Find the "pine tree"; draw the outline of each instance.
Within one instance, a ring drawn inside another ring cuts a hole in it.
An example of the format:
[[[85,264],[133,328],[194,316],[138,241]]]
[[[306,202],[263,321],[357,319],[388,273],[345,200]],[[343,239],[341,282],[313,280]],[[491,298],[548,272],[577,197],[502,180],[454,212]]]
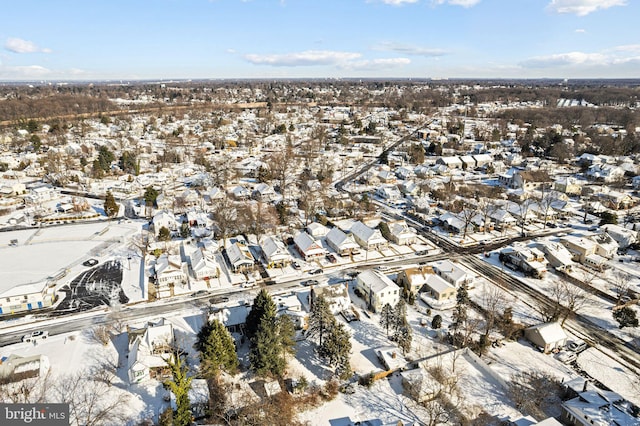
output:
[[[404,355],[410,350],[412,341],[412,330],[410,324],[405,320],[404,324],[400,326],[398,330],[394,333],[394,339],[398,344],[398,345],[402,350]]]
[[[389,337],[389,329],[392,328],[395,321],[395,317],[393,308],[389,304],[385,304],[382,308],[380,314],[380,326],[386,330],[387,337]]]
[[[286,361],[282,356],[282,343],[280,338],[277,333],[276,321],[274,317],[265,316],[263,317],[253,338],[249,355],[251,369],[259,376],[267,376],[282,377],[286,366]]]
[[[335,321],[334,325],[330,328],[323,343],[319,348],[318,352],[330,365],[336,367],[336,374],[343,378],[351,375],[350,358],[351,348],[350,336],[343,323]]]
[[[187,426],[191,424],[192,418],[188,393],[191,387],[192,377],[187,377],[188,369],[187,364],[183,364],[182,355],[175,353],[172,360],[167,360],[167,363],[172,373],[172,379],[165,382],[165,384],[175,396],[176,400],[176,408],[173,413],[173,426]]]
[[[167,241],[171,240],[171,231],[167,228],[163,226],[162,226],[158,232],[158,240],[163,241]]]
[[[336,321],[329,308],[328,304],[324,298],[320,296],[315,299],[309,316],[307,334],[310,338],[317,338],[319,346],[322,347],[325,336],[334,325]]]
[[[295,338],[295,326],[290,316],[285,314],[278,317],[276,321],[276,326],[278,335],[280,339],[282,351],[283,355],[286,356],[286,354],[295,354],[296,351],[295,348],[296,343]]]
[[[395,335],[401,328],[407,324],[406,315],[407,317],[407,313],[406,302],[401,297],[395,306],[394,305],[393,312],[393,318],[392,327]]]
[[[201,366],[206,377],[216,377],[222,369],[232,374],[238,369],[238,359],[233,338],[226,328],[217,319],[204,325],[198,335],[198,339],[196,346],[200,352]]]
[[[456,331],[465,325],[467,321],[467,307],[469,303],[469,299],[468,294],[466,288],[463,286],[458,289],[456,297],[457,301],[452,317],[452,327],[454,331]]]
[[[274,319],[276,312],[276,306],[266,289],[262,288],[255,298],[251,309],[246,319],[245,332],[246,336],[250,339],[254,337],[264,316]]]
[[[437,330],[438,329],[442,326],[442,316],[438,314],[433,317],[431,325],[432,328]]]
[[[116,202],[115,198],[111,192],[112,191],[107,191],[105,198],[104,204],[104,208],[105,214],[109,217],[113,217],[117,214],[119,210],[119,206]]]

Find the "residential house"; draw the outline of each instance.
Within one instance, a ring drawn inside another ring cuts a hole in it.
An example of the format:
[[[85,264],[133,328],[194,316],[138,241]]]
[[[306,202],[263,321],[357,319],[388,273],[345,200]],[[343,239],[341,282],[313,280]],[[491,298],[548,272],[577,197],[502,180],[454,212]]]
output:
[[[568,337],[558,322],[551,322],[549,323],[543,323],[525,329],[524,333],[526,338],[532,343],[538,347],[540,347],[544,353],[548,353],[554,350],[561,350],[566,344]]]
[[[545,276],[547,272],[546,266],[548,262],[544,256],[544,253],[535,247],[530,248],[517,245],[505,248],[499,252],[500,260],[506,263],[510,263],[526,274],[528,274],[536,278],[541,278]]]
[[[440,157],[436,160],[436,164],[438,165],[442,165],[448,168],[449,169],[460,169],[463,167],[463,163],[459,157],[455,156],[446,156],[444,157]]]
[[[166,253],[157,258],[154,266],[155,276],[155,290],[157,298],[169,297],[175,295],[174,290],[176,285],[183,287],[187,284],[188,275],[187,274],[187,264],[181,261],[180,256],[174,255],[168,255]]]
[[[272,236],[265,236],[260,240],[260,244],[267,268],[287,267],[292,262],[292,257],[288,250],[287,246],[278,237]]]
[[[457,293],[456,287],[452,285],[439,276],[434,274],[426,274],[424,288],[426,291],[421,294],[421,298],[428,304],[430,298],[437,302],[444,302],[448,301],[455,302]],[[428,295],[427,299],[423,298]]]
[[[303,258],[307,261],[324,257],[327,253],[326,249],[323,248],[320,242],[313,239],[310,235],[303,231],[302,231],[294,237],[294,242],[296,249]]]
[[[371,228],[359,221],[357,221],[352,226],[350,230],[356,241],[364,250],[377,250],[386,248],[388,246],[388,242],[381,234],[380,230]]]
[[[313,222],[309,224],[308,224],[306,228],[307,233],[312,237],[317,240],[326,236],[329,231],[329,229],[325,226],[317,222]]]
[[[582,190],[582,185],[580,181],[574,177],[567,176],[563,176],[557,178],[554,182],[553,186],[554,190],[565,194],[574,195],[580,195]]]
[[[343,284],[327,285],[329,284],[312,286],[309,296],[309,303],[312,310],[313,304],[317,298],[322,297],[326,301],[329,306],[329,308],[333,315],[337,315],[342,311],[349,309],[351,302],[348,290],[348,283]]]
[[[376,190],[375,195],[385,200],[390,203],[405,202],[402,194],[396,185],[385,184],[380,186]]]
[[[166,228],[171,231],[176,231],[178,228],[178,223],[173,213],[169,212],[165,210],[161,210],[155,214],[152,220],[153,229],[156,237],[158,237],[161,228]]]
[[[611,224],[607,224],[600,227],[601,230],[605,232],[615,240],[618,244],[620,248],[625,249],[636,242],[638,237],[638,232],[623,227],[618,225]]]
[[[603,232],[590,237],[596,244],[596,249],[595,254],[603,257],[608,259],[612,259],[617,252],[619,246],[615,240],[607,233]]]
[[[368,308],[374,312],[380,312],[381,308],[386,304],[394,306],[398,303],[400,295],[400,288],[391,280],[386,275],[374,270],[367,270],[360,273],[356,278],[356,287],[367,304]]]
[[[273,187],[265,183],[259,183],[255,188],[252,194],[252,197],[257,200],[264,201],[271,201],[275,199],[277,195]]]
[[[415,295],[423,289],[427,280],[427,276],[436,274],[431,266],[421,265],[422,266],[408,268],[401,270],[397,275],[397,281],[398,285],[406,289]]]
[[[618,182],[624,179],[624,175],[625,173],[624,169],[618,166],[609,164],[595,164],[590,166],[585,175],[590,179],[601,182],[608,183]]]
[[[459,288],[463,286],[468,289],[473,287],[474,276],[457,264],[449,260],[441,260],[433,263],[433,268],[436,274],[444,279],[456,288]]]
[[[243,273],[254,269],[255,260],[248,247],[242,241],[235,241],[226,248],[225,253],[228,263],[234,273]]]
[[[198,248],[189,255],[189,262],[194,277],[198,280],[207,280],[211,278],[217,278],[220,274],[220,269],[216,260],[214,253],[207,251],[203,248]]]
[[[633,405],[618,394],[614,392],[597,389],[583,391],[575,398],[562,402],[561,407],[561,419],[564,424],[575,426],[628,426],[640,424],[640,419],[638,407]]]
[[[175,348],[175,338],[172,324],[163,319],[155,323],[150,322],[143,328],[137,329],[130,327],[128,329],[129,343],[129,353],[127,359],[127,369],[129,381],[132,384],[139,383],[151,379],[162,379],[170,377],[171,373],[166,361],[173,359],[173,355]]]
[[[550,265],[556,269],[566,271],[571,270],[574,263],[572,259],[572,254],[565,246],[558,242],[543,241],[539,243],[535,243],[535,246],[543,251]]]
[[[239,305],[226,306],[213,308],[208,316],[208,320],[212,321],[216,320],[225,326],[230,333],[244,334],[246,323],[246,319],[251,309],[251,305],[241,301]]]
[[[246,200],[250,198],[251,194],[251,193],[248,189],[241,185],[236,185],[238,186],[233,187],[231,191],[231,195],[237,200]]]
[[[416,233],[407,225],[406,221],[402,220],[398,220],[396,221],[392,221],[387,224],[391,241],[399,245],[411,245],[416,243],[418,238]]]
[[[325,240],[328,246],[341,256],[351,256],[359,253],[360,245],[355,240],[352,234],[346,234],[338,228],[334,226],[327,234]]]
[[[628,194],[622,192],[610,190],[609,191],[596,194],[597,198],[604,207],[614,210],[628,209],[635,204],[635,200]]]

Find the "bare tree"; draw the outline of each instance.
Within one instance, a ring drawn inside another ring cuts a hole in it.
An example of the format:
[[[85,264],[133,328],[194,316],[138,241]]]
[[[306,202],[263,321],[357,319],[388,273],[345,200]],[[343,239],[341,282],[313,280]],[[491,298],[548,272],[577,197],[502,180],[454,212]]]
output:
[[[544,418],[548,416],[545,410],[555,405],[560,403],[561,386],[557,379],[547,373],[536,371],[524,371],[512,375],[509,385],[510,398],[515,402],[516,408],[524,414],[532,415],[536,418]]]
[[[488,337],[491,331],[494,327],[497,320],[508,304],[506,293],[494,286],[484,286],[481,296],[480,304],[484,311],[485,321],[484,337]]]
[[[9,403],[43,403],[48,402],[48,391],[52,384],[52,377],[50,368],[44,376],[28,377],[20,378],[15,376],[11,377],[3,377],[0,381],[0,402]]]
[[[69,404],[69,419],[71,424],[93,426],[105,424],[125,424],[127,419],[126,412],[123,408],[127,406],[129,399],[129,394],[91,377],[91,370],[82,370],[60,377],[50,390],[52,401]]]
[[[610,282],[612,285],[612,289],[616,296],[616,303],[620,305],[622,297],[627,295],[631,287],[631,276],[627,273],[620,271],[618,271],[613,274],[613,278]]]

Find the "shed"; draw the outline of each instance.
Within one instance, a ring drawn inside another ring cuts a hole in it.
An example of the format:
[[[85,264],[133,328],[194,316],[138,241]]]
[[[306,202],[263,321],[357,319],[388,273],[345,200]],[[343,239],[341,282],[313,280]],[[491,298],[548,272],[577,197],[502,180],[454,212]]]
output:
[[[555,349],[560,349],[565,346],[568,337],[561,326],[556,322],[551,322],[549,323],[545,323],[530,327],[525,330],[525,337],[535,345],[542,348],[546,354]]]

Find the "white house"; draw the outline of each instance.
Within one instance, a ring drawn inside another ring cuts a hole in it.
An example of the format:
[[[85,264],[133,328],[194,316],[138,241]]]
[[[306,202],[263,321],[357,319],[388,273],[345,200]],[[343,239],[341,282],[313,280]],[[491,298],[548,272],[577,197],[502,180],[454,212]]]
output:
[[[309,260],[324,257],[327,253],[320,243],[307,234],[307,233],[303,231],[294,236],[294,242],[297,250],[300,254],[305,260]]]
[[[165,297],[173,296],[175,286],[179,285],[183,287],[187,284],[187,264],[181,261],[180,256],[172,255],[168,255],[165,253],[157,259],[154,266],[155,274],[156,297],[160,298]]]
[[[289,265],[291,263],[292,257],[284,243],[278,238],[274,236],[264,236],[260,242],[260,246],[264,255],[267,266],[267,268],[282,267]]]
[[[325,240],[328,246],[342,256],[348,256],[352,254],[358,254],[360,247],[358,243],[355,240],[352,234],[346,234],[338,228],[334,227],[327,233]]]
[[[194,276],[197,280],[201,280],[218,277],[220,273],[220,270],[214,254],[207,251],[203,248],[198,248],[191,253],[189,257],[189,262]]]
[[[356,279],[356,287],[362,295],[368,306],[374,312],[379,312],[386,303],[393,307],[398,303],[400,296],[400,288],[391,280],[386,276],[375,270],[366,270],[359,274]]]
[[[433,268],[436,273],[456,288],[459,288],[463,286],[470,288],[474,280],[474,276],[459,265],[447,259],[446,260],[438,261],[433,263]]]
[[[388,246],[388,242],[381,234],[380,230],[370,228],[360,221],[356,221],[352,226],[350,230],[358,244],[365,250],[376,250],[385,248]]]
[[[255,260],[248,247],[244,243],[237,241],[226,247],[226,257],[233,272],[244,272],[253,268]]]
[[[335,315],[339,314],[340,312],[349,308],[351,303],[348,291],[348,283],[343,285],[324,285],[314,286],[311,288],[309,298],[310,306],[313,306],[314,301],[319,297],[323,297],[329,306],[330,311]]]
[[[156,323],[149,322],[145,328],[140,329],[128,328],[129,342],[129,354],[127,358],[128,368],[128,377],[131,384],[138,383],[150,379],[158,378],[161,379],[166,377],[170,373],[166,361],[173,359],[175,339],[174,332],[172,324],[162,319]]]
[[[399,245],[409,245],[417,243],[417,234],[407,225],[406,221],[402,220],[390,222],[387,224],[389,230],[391,241]]]
[[[153,218],[152,221],[154,232],[157,237],[161,228],[166,228],[171,231],[174,231],[178,229],[177,221],[173,213],[169,212],[165,210],[163,210],[156,213]]]

